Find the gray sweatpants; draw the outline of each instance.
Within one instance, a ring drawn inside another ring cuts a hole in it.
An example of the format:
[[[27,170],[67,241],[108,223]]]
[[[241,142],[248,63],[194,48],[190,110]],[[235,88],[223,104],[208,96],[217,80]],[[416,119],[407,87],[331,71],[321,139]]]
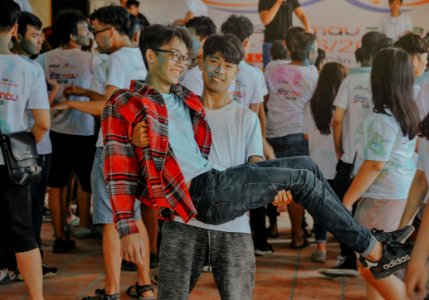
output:
[[[162,230],[162,239],[160,248],[159,267],[158,300],[187,300],[201,273],[207,257],[212,268],[214,278],[222,300],[248,300],[252,298],[252,290],[254,286],[255,264],[254,248],[252,239],[250,234],[224,232],[209,230],[173,221],[163,223]]]

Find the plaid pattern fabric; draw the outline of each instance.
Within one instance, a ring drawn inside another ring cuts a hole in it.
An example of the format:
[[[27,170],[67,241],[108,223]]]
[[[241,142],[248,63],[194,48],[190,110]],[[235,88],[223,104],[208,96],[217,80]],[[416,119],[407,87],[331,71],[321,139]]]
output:
[[[102,119],[102,128],[104,144],[104,166],[105,178],[114,214],[115,223],[121,237],[129,234],[138,232],[134,219],[134,202],[136,198],[156,210],[160,219],[172,219],[175,212],[186,222],[197,214],[179,166],[169,145],[168,130],[168,118],[167,109],[162,96],[159,92],[140,81],[133,81],[130,90],[118,90],[113,94],[103,110]],[[208,158],[211,142],[211,134],[200,99],[186,88],[177,85],[171,88],[171,92],[176,94],[190,109],[190,115],[194,131],[194,137],[204,158]],[[131,139],[134,126],[143,120],[147,121],[150,144],[147,148],[133,147]],[[169,217],[160,213],[165,207],[172,212]]]

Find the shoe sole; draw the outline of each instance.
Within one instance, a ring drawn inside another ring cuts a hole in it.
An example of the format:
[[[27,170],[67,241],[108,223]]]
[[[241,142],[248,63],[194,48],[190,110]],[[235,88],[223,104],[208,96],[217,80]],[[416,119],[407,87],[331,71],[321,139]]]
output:
[[[265,255],[273,253],[273,251],[262,251],[264,250],[255,249],[254,252],[256,256],[265,256]]]
[[[357,277],[359,274],[360,273],[356,270],[351,270],[347,271],[343,270],[337,272],[330,270],[331,271],[326,271],[322,270],[318,272],[328,277],[334,278],[341,277]]]

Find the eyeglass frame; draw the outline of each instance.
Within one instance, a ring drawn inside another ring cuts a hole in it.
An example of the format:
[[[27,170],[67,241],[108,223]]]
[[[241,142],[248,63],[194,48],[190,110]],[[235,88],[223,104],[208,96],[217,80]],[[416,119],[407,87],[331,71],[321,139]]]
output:
[[[106,31],[113,28],[114,27],[109,27],[99,30],[95,31],[93,30],[94,37],[98,36],[96,35],[102,32]]]
[[[172,61],[176,63],[181,62],[183,62],[187,67],[191,65],[192,63],[192,59],[191,57],[180,54],[172,50],[158,49],[150,49],[153,51],[158,52],[169,53],[171,56]],[[177,58],[174,57],[176,56]]]

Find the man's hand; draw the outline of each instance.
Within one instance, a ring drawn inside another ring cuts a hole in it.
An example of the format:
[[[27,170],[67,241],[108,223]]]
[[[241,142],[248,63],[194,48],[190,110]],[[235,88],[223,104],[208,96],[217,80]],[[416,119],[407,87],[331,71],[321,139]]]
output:
[[[143,257],[145,256],[144,252],[144,248],[145,246],[141,237],[138,233],[133,233],[135,234],[131,234],[124,236],[121,240],[121,257],[126,260],[132,262],[136,264],[144,262],[143,261]]]
[[[425,299],[427,291],[426,286],[428,279],[428,271],[426,267],[426,258],[424,255],[420,258],[412,255],[411,261],[408,264],[404,281],[406,285],[407,294],[410,299],[416,299],[421,300]]]
[[[293,198],[291,193],[290,191],[280,190],[274,198],[273,202],[272,203],[274,207],[275,205],[278,209],[282,210],[288,205],[292,202]]]
[[[59,102],[52,105],[51,110],[66,110],[70,108],[69,103],[69,101],[61,101],[63,102]]]
[[[132,137],[132,144],[138,147],[147,147],[149,144],[149,136],[147,126],[147,122],[143,121],[136,124],[133,130]]]

